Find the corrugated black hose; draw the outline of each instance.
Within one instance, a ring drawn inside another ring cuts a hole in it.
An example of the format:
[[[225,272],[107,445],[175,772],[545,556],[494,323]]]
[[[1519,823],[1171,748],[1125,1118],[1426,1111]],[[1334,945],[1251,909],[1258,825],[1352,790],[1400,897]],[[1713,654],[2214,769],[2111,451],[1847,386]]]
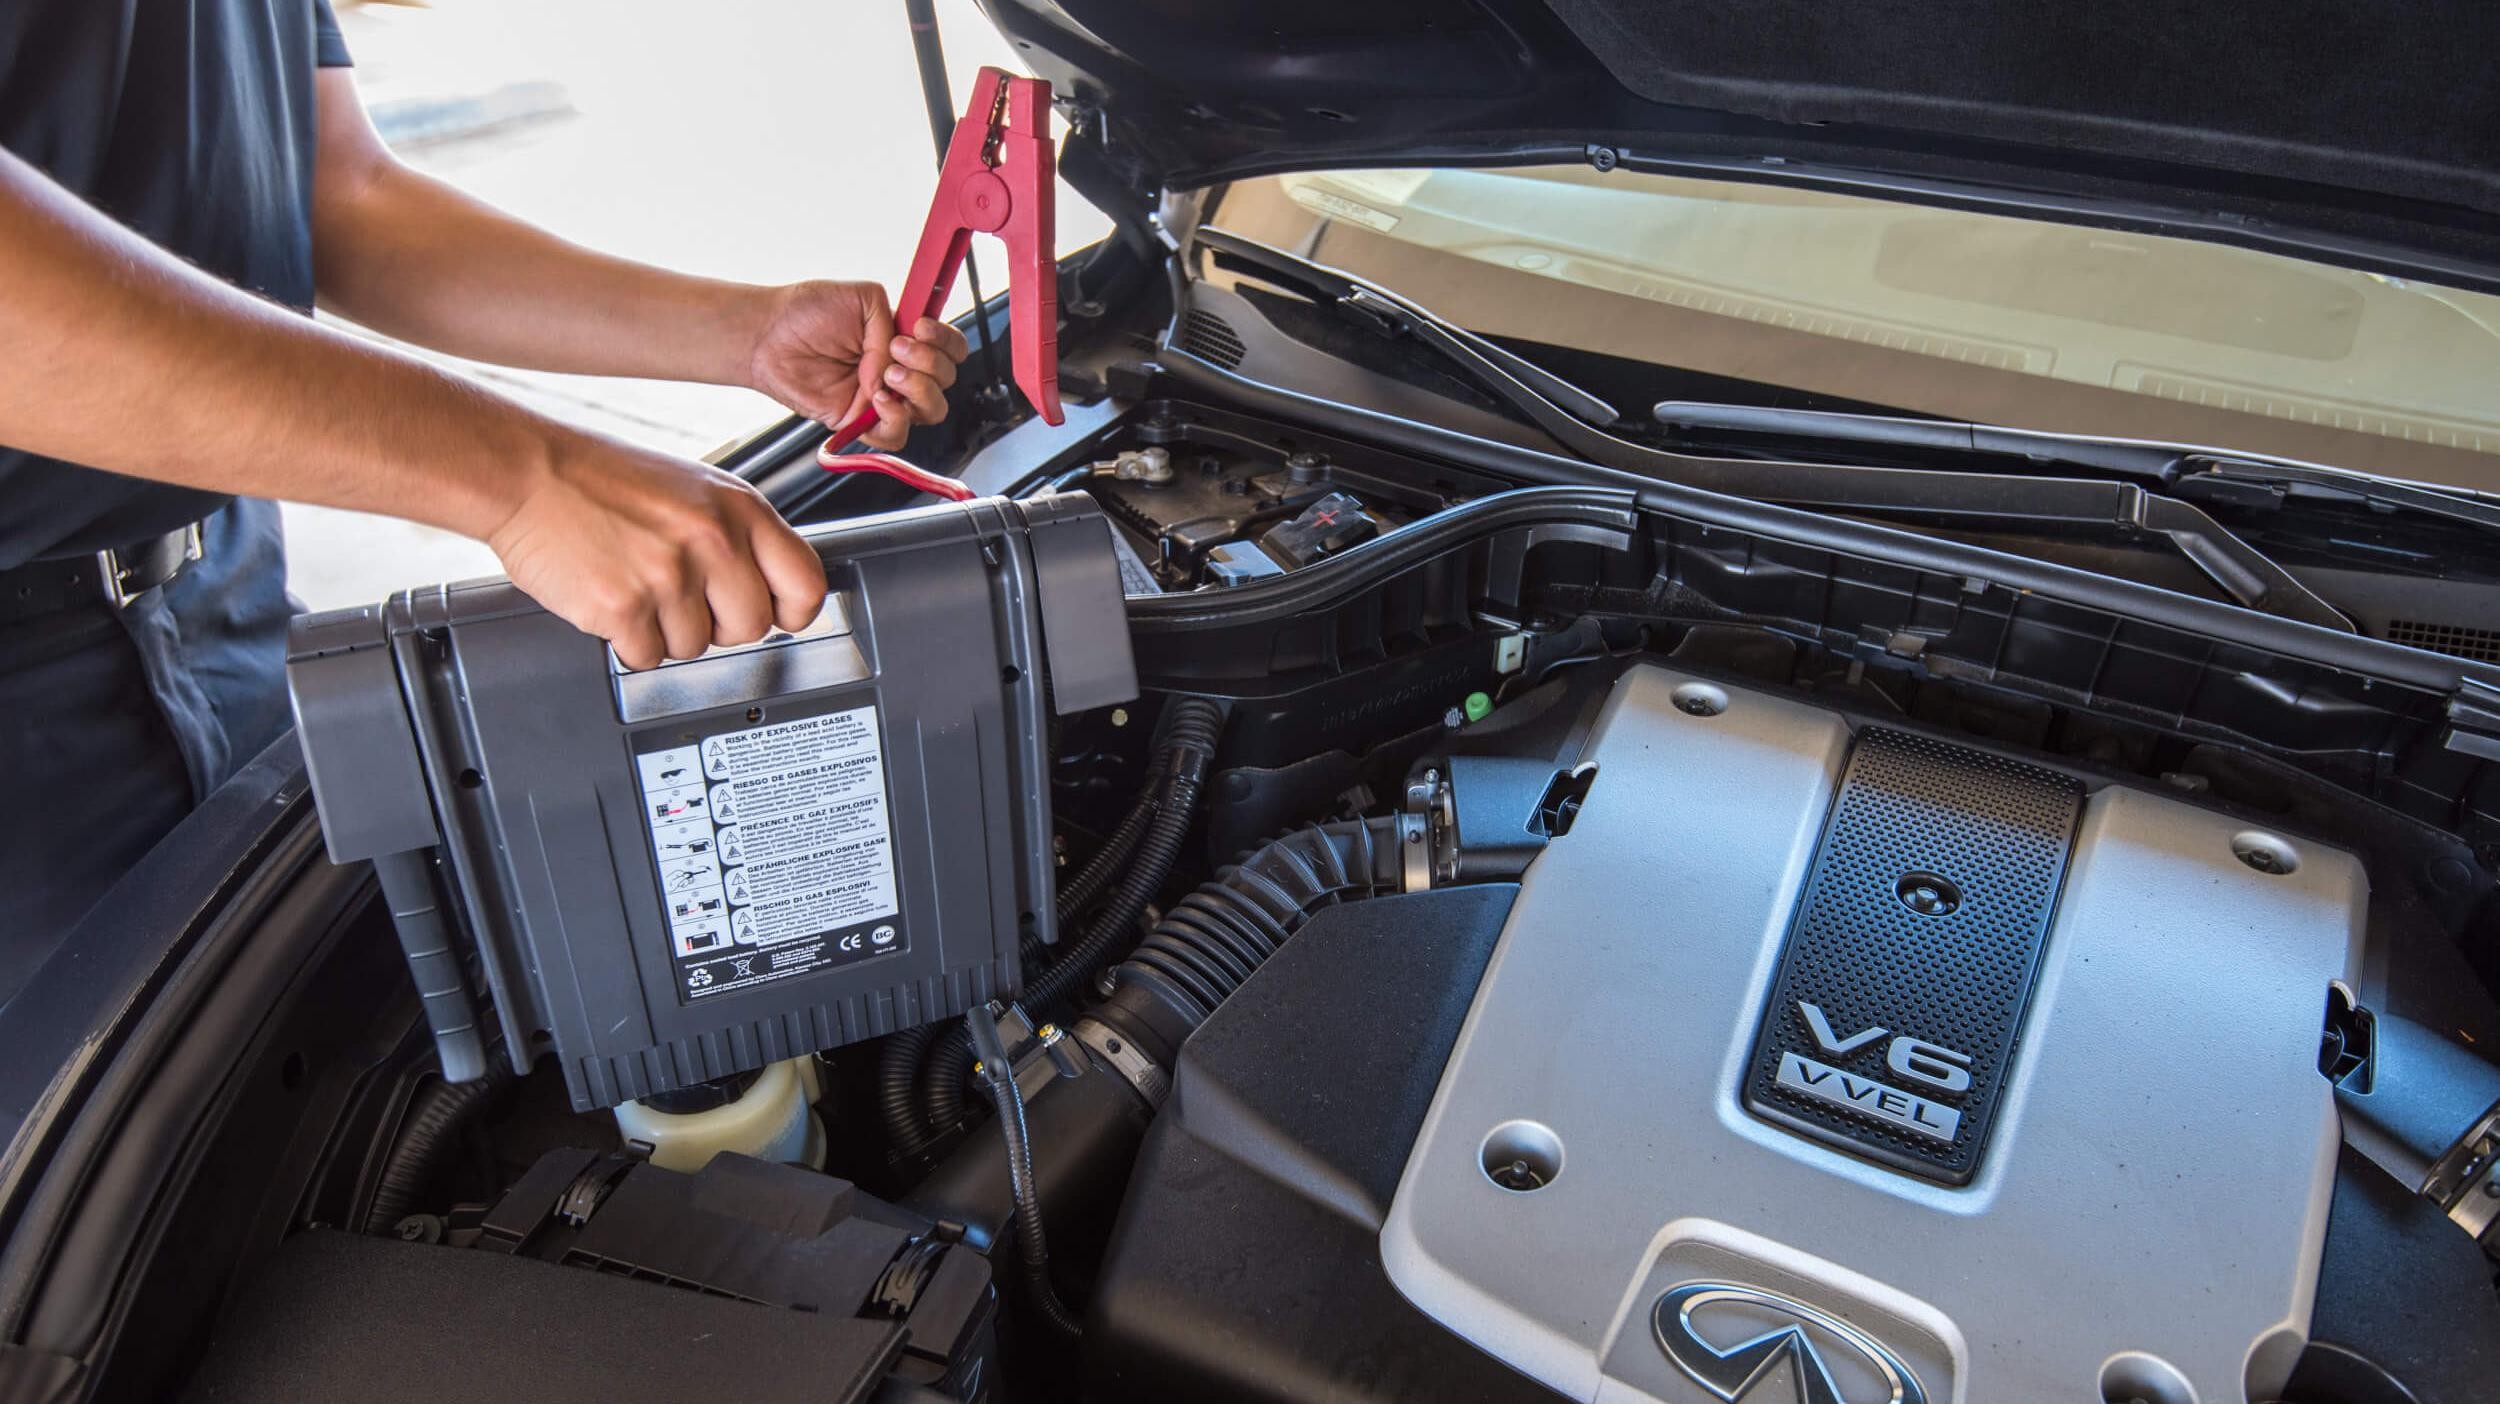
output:
[[[975,1060],[971,1042],[961,1024],[948,1028],[936,1039],[921,1072],[918,1088],[919,1107],[933,1138],[960,1122],[964,1115],[965,1086]]]
[[[1163,751],[1161,795],[1138,843],[1136,856],[1080,939],[1027,984],[1021,1002],[1037,1017],[1057,1007],[1078,991],[1115,949],[1128,939],[1146,905],[1168,880],[1198,807],[1202,789],[1225,720],[1220,706],[1205,698],[1187,698],[1174,702],[1167,714]]]
[[[1166,711],[1145,794],[1105,844],[1105,854],[1126,845],[1135,856],[1084,935],[1026,984],[1020,1003],[1038,1019],[1074,995],[1133,931],[1146,904],[1166,883],[1197,810],[1204,780],[1225,720],[1219,705],[1201,697],[1176,700]],[[931,1137],[960,1122],[964,1114],[965,1087],[975,1057],[964,1028],[957,1025],[935,1039],[921,1068],[918,1095],[923,1120]],[[1098,868],[1107,873],[1120,866],[1097,855],[1069,886],[1073,890]],[[1070,904],[1064,892],[1058,906],[1063,920],[1071,919],[1084,902]],[[1123,841],[1122,832],[1134,827],[1134,837]],[[1098,889],[1107,878],[1093,878]]]
[[[1402,891],[1405,877],[1393,817],[1380,817],[1311,825],[1266,843],[1178,902],[1115,971],[1114,991],[1090,1012],[1170,1067],[1181,1043],[1318,909],[1340,901]]]
[[[434,1081],[418,1094],[382,1167],[365,1220],[365,1232],[387,1234],[411,1211],[415,1198],[436,1171],[461,1130],[484,1105],[513,1081],[509,1067],[500,1059],[489,1058],[484,1076],[467,1082]]]
[[[1078,873],[1060,886],[1055,903],[1057,921],[1062,928],[1073,922],[1102,891],[1135,851],[1160,802],[1167,758],[1158,752],[1143,779],[1137,801]]]
[[[917,1079],[922,1059],[941,1026],[925,1024],[895,1033],[886,1040],[880,1055],[877,1078],[877,1102],[881,1122],[897,1155],[909,1157],[924,1149],[932,1136],[922,1119],[917,1092]]]

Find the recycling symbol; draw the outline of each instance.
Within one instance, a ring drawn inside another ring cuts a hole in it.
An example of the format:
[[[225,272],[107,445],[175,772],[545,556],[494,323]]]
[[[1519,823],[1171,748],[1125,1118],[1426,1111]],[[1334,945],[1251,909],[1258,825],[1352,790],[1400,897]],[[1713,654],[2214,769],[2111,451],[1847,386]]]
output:
[[[687,983],[690,989],[701,989],[713,983],[713,977],[709,969],[705,967],[698,967],[687,975]]]

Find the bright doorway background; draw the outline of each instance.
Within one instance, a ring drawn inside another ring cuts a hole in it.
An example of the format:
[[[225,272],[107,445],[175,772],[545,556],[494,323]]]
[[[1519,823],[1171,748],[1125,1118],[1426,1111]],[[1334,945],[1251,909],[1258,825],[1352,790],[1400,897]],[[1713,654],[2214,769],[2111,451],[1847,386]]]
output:
[[[768,283],[818,276],[874,278],[896,288],[915,245],[934,181],[935,162],[902,4],[861,0],[435,0],[430,5],[340,4],[339,11],[368,107],[402,157],[561,235],[613,253],[714,276]],[[499,572],[483,545],[433,529],[362,514],[289,506],[287,514],[291,587],[315,609],[373,602],[402,587]],[[667,450],[696,457],[779,416],[778,406],[746,390],[511,371],[434,357],[554,414]],[[939,0],[937,11],[958,102],[982,63],[1015,68],[1011,47],[967,0]],[[1100,239],[1108,223],[1063,184],[1057,214],[1063,252]],[[995,294],[1005,283],[993,243],[981,240],[983,288]]]

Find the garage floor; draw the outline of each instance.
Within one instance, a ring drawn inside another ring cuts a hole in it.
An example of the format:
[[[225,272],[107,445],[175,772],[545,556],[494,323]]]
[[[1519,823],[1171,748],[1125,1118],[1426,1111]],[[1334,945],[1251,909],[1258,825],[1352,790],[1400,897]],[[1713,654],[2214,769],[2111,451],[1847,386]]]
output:
[[[705,274],[768,283],[820,275],[900,281],[924,217],[935,164],[901,4],[843,0],[435,0],[430,6],[340,6],[368,105],[405,158],[559,234],[616,253]],[[431,528],[361,514],[288,507],[292,588],[316,609],[371,602],[406,586],[499,572],[484,546]],[[660,448],[697,456],[779,415],[769,400],[744,390],[518,372],[460,364],[492,385],[558,415]],[[959,98],[982,63],[1010,65],[1009,48],[967,0],[939,0],[938,13]],[[1099,239],[1107,224],[1063,185],[1058,216],[1063,248]],[[997,265],[984,261],[984,287],[1001,286]]]

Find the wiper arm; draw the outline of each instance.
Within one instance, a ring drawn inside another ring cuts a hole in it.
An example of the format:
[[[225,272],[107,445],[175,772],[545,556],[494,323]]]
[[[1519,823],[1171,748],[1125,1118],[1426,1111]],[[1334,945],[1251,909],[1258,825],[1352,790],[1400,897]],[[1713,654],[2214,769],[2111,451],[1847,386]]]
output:
[[[2289,495],[2323,496],[2432,515],[2500,533],[2500,500],[2485,494],[2403,481],[2355,470],[2221,448],[2165,441],[2106,438],[1961,421],[1673,400],[1656,403],[1652,417],[1666,427],[1833,441],[1845,444],[1930,448],[2022,458],[2036,463],[2084,466],[2156,481],[2183,496],[2238,505],[2261,505],[2263,499]]]
[[[1440,350],[1446,342],[1465,348],[1461,369],[1471,369],[1473,360],[1489,362],[1579,420],[1600,426],[1620,423],[1622,413],[1605,399],[1467,329],[1448,322],[1398,294],[1360,278],[1225,230],[1203,227],[1196,234],[1198,244],[1272,274],[1281,274],[1328,299],[1360,311],[1387,330],[1414,333]]]
[[[2208,460],[2200,454],[2196,471],[2180,480],[2178,490],[2185,494],[2227,502],[2242,502],[2249,488],[2266,494],[2313,495],[2355,501],[2377,508],[2405,510],[2444,518],[2500,534],[2500,500],[2486,493],[2409,482],[2342,468],[2213,452],[2218,455]]]
[[[2341,632],[2355,632],[2350,621],[2286,570],[2190,503],[2128,482],[1930,469],[1712,458],[1657,450],[1609,432],[1620,416],[1607,403],[1496,345],[1357,277],[1219,230],[1200,229],[1199,242],[1311,289],[1378,326],[1412,335],[1567,449],[1601,466],[1725,495],[1797,506],[1932,518],[1969,518],[2162,536],[2229,596],[2243,606]],[[1563,398],[1594,402],[1575,411],[1547,391],[1560,385]]]

